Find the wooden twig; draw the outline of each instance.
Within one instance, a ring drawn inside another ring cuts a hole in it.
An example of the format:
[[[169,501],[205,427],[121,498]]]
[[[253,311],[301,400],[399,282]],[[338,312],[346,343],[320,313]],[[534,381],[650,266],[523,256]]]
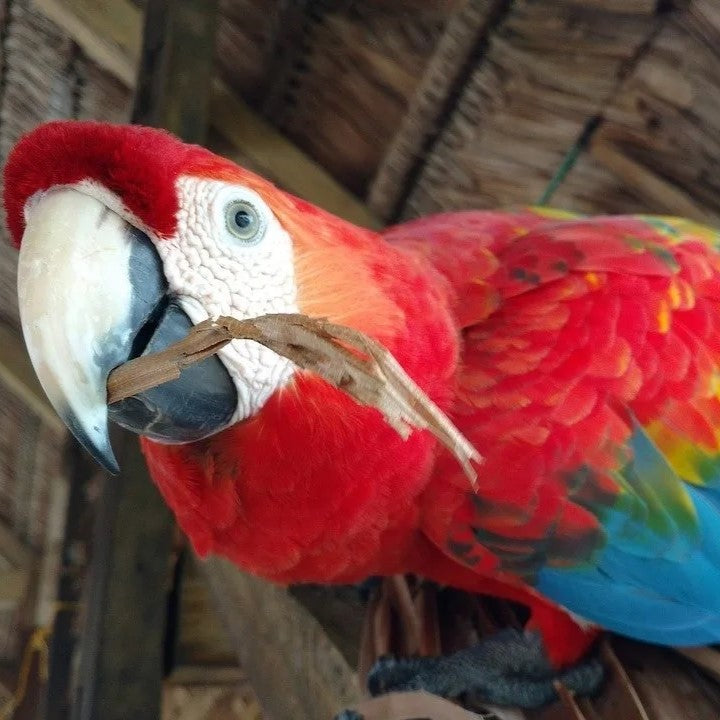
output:
[[[357,676],[358,686],[363,692],[367,686],[367,680],[370,670],[381,653],[378,651],[375,626],[375,620],[381,600],[379,588],[375,588],[371,593],[365,613],[358,647]]]
[[[442,654],[440,627],[437,602],[437,587],[430,584],[422,584],[415,600],[416,611],[421,621],[421,636],[418,654],[422,656],[436,656]]]
[[[402,645],[401,654],[405,656],[415,655],[419,652],[422,628],[421,619],[415,607],[406,576],[398,574],[385,578],[384,583],[391,605],[397,614],[401,630],[400,636]]]
[[[602,659],[607,669],[608,677],[602,694],[596,704],[596,713],[602,716],[609,710],[613,717],[619,717],[629,720],[649,720],[648,714],[631,679],[616,654],[607,636],[601,640],[600,650]]]
[[[392,642],[393,638],[393,618],[390,597],[386,583],[383,583],[379,592],[377,605],[374,608],[373,616],[371,620],[372,634],[373,644],[376,657],[374,659],[393,653],[395,649]]]
[[[299,314],[270,314],[244,320],[224,316],[207,320],[195,326],[185,338],[160,352],[132,360],[115,369],[108,378],[108,403],[113,403],[179,377],[183,369],[216,353],[233,340],[253,340],[289,359],[299,367],[317,374],[364,405],[378,409],[387,421],[403,438],[407,438],[413,428],[429,430],[457,459],[473,484],[477,476],[471,462],[481,462],[479,453],[432,400],[423,392],[405,372],[389,351],[377,342],[356,330]]]

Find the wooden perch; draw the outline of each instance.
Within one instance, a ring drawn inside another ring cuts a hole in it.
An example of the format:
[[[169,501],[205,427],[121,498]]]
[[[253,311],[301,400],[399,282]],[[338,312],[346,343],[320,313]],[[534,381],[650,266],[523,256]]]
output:
[[[392,693],[364,701],[353,708],[365,720],[483,720],[481,715],[465,710],[449,701],[423,691]]]
[[[482,461],[479,453],[446,416],[404,371],[389,351],[377,342],[356,330],[299,314],[270,314],[244,320],[227,317],[207,320],[195,326],[185,338],[160,352],[132,360],[116,368],[108,378],[108,404],[114,403],[179,377],[183,369],[216,353],[234,339],[253,340],[289,359],[299,367],[317,374],[364,405],[377,408],[387,421],[403,438],[407,438],[412,428],[427,429],[455,456],[473,484],[477,476],[471,463]]]

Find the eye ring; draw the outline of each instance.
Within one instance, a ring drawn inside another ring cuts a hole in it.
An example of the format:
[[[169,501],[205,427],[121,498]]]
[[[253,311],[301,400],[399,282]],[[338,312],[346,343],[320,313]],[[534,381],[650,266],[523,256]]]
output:
[[[265,234],[266,222],[263,216],[250,202],[243,200],[237,200],[227,204],[225,212],[226,226],[230,234],[247,246],[254,245],[260,242]]]

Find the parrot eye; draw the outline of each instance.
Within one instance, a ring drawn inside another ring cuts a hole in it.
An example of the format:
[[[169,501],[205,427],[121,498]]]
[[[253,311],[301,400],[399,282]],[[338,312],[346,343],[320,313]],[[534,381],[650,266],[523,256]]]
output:
[[[245,245],[253,245],[260,242],[265,232],[266,227],[266,223],[262,217],[254,207],[248,201],[234,201],[229,204],[226,209],[226,223],[228,231]]]

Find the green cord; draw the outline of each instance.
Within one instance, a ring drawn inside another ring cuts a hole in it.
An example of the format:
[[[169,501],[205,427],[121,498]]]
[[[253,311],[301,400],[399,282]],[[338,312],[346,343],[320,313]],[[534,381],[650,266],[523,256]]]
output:
[[[549,202],[555,192],[564,180],[577,161],[580,155],[586,148],[592,135],[599,125],[602,119],[601,115],[595,115],[586,124],[580,136],[566,154],[557,170],[552,177],[537,203],[539,206],[546,206]]]

